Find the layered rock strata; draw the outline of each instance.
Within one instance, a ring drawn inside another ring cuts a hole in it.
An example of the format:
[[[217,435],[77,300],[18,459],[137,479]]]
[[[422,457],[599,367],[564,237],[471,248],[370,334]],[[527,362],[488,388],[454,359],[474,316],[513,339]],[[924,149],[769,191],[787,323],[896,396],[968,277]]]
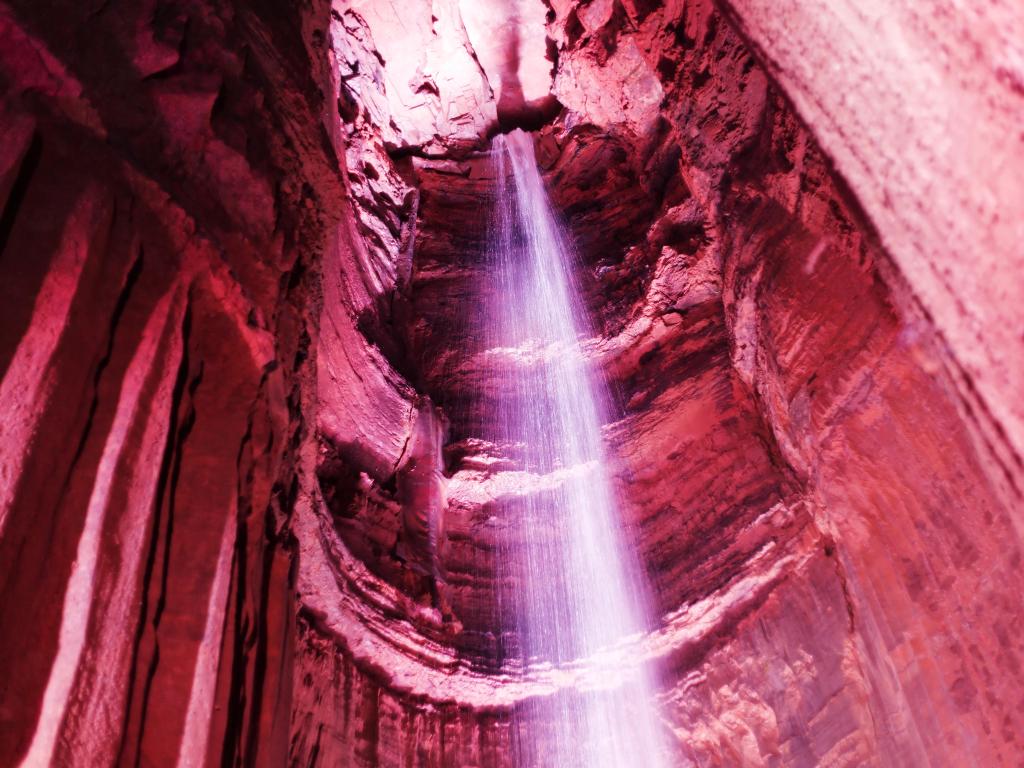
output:
[[[583,348],[617,393],[619,410],[603,430],[623,517],[653,586],[658,622],[617,650],[658,670],[660,719],[680,765],[1016,765],[1021,755],[1021,497],[1020,178],[1020,14],[1000,4],[963,13],[899,4],[883,17],[843,4],[627,0],[488,0],[494,28],[467,2],[234,3],[229,0],[71,4],[10,0],[0,8],[0,293],[0,731],[4,765],[515,765],[523,738],[543,744],[549,728],[526,715],[531,698],[584,696],[594,681],[586,658],[564,671],[519,668],[494,550],[497,530],[524,493],[546,493],[560,478],[524,474],[512,449],[485,440],[489,401],[502,381],[480,340],[486,294],[487,215],[495,189],[488,136],[516,125],[532,127],[551,197],[573,230],[596,332]]]

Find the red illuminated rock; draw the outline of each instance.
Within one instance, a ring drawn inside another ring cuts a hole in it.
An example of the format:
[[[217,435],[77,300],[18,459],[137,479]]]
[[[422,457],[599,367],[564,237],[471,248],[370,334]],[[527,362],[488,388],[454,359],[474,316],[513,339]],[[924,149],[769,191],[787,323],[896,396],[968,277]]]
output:
[[[624,524],[645,564],[659,616],[651,630],[616,651],[657,668],[661,719],[680,766],[1017,765],[1021,752],[1021,453],[1020,234],[1022,173],[1020,12],[1006,3],[955,11],[897,3],[885,13],[807,0],[780,7],[758,0],[397,2],[61,4],[15,0],[0,6],[0,663],[0,751],[6,764],[514,766],[522,738],[544,744],[551,727],[528,716],[533,697],[584,697],[597,667],[584,658],[570,670],[518,669],[515,618],[498,596],[516,585],[494,554],[500,531],[525,494],[548,494],[565,478],[524,473],[515,447],[488,442],[485,425],[507,361],[483,345],[488,215],[497,181],[484,149],[496,129],[543,123],[535,144],[554,204],[572,228],[593,328],[584,353],[611,381],[620,409],[603,429]]]

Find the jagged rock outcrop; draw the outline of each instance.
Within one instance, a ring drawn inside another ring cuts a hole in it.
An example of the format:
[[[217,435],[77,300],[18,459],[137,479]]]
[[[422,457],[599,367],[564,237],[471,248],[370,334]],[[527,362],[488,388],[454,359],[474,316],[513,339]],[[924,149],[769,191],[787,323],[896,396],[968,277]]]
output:
[[[518,124],[537,128],[536,149],[554,202],[572,227],[596,334],[583,347],[617,392],[620,410],[604,430],[622,510],[649,576],[660,621],[625,650],[657,668],[659,713],[680,765],[1016,766],[1021,754],[1022,517],[1021,170],[1020,12],[1000,3],[959,13],[898,2],[887,14],[805,0],[781,8],[754,0],[527,0],[285,3],[184,0],[86,4],[11,0],[0,6],[0,662],[0,765],[516,765],[521,739],[548,739],[547,724],[529,720],[534,696],[586,696],[587,663],[567,677],[514,668],[515,635],[494,553],[494,521],[514,513],[517,493],[546,493],[558,477],[533,477],[480,433],[501,380],[480,344],[488,287],[484,249],[496,180],[486,152],[490,135]]]

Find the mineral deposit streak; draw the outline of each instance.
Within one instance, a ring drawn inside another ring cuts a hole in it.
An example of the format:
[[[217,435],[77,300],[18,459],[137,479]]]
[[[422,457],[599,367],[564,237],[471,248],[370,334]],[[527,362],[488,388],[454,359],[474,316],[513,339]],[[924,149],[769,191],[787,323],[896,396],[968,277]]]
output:
[[[498,398],[498,437],[536,483],[510,507],[502,555],[524,668],[554,671],[554,679],[573,680],[557,693],[531,700],[517,737],[522,765],[599,768],[658,767],[667,763],[659,736],[652,675],[634,648],[647,623],[646,590],[629,541],[624,534],[602,452],[601,427],[609,407],[606,386],[591,372],[579,343],[587,331],[586,311],[573,278],[574,253],[566,233],[554,214],[539,171],[530,134],[519,131],[495,139],[493,155],[499,184],[489,249],[498,288],[490,324],[494,332],[492,352],[501,368],[502,393]]]

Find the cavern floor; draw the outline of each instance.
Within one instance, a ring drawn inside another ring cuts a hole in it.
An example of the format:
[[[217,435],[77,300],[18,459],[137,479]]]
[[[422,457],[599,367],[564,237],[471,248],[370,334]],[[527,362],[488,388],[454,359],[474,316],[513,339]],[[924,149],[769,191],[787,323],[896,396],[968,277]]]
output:
[[[525,665],[516,598],[529,575],[506,568],[510,522],[551,491],[558,475],[526,472],[525,450],[496,438],[495,414],[510,388],[486,334],[499,296],[489,252],[504,176],[495,169],[496,136],[527,129],[546,192],[575,252],[571,276],[587,318],[578,351],[610,394],[598,435],[618,524],[649,592],[649,613],[627,648],[651,672],[651,718],[673,766],[1018,766],[1024,758],[1024,459],[1024,48],[1024,10],[1016,3],[816,0],[332,0],[2,0],[0,25],[0,766],[548,766],[559,734],[546,704],[589,702],[588,678]],[[534,534],[560,555],[561,534],[540,528]]]

